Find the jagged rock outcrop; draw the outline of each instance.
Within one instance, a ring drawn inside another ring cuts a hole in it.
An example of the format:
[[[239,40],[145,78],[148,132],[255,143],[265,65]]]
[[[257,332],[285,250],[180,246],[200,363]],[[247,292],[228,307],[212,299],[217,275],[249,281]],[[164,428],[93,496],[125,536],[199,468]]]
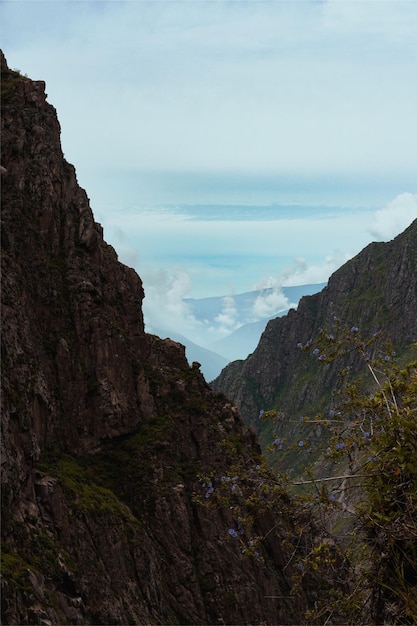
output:
[[[60,129],[54,108],[46,102],[43,81],[33,81],[9,70],[2,56],[2,542],[2,615],[4,624],[124,624],[169,623],[193,624],[298,623],[305,598],[290,599],[288,590],[293,548],[282,540],[291,536],[296,511],[259,523],[258,533],[268,532],[260,559],[242,558],[240,542],[227,535],[227,529],[236,522],[228,505],[210,510],[198,504],[192,494],[202,492],[199,475],[226,474],[235,463],[250,467],[259,461],[258,445],[227,398],[211,391],[197,367],[189,367],[182,345],[145,334],[142,315],[143,284],[133,270],[119,263],[114,249],[104,242],[101,226],[94,221],[86,193],[78,186],[74,168],[64,160],[59,139]]]
[[[330,277],[328,284],[320,293],[302,298],[296,311],[291,309],[287,315],[269,322],[256,349],[246,360],[233,362],[226,367],[212,384],[213,388],[224,393],[235,402],[246,422],[256,425],[260,409],[275,408],[290,416],[295,416],[319,409],[323,395],[330,399],[330,393],[336,382],[336,371],[334,367],[319,367],[310,356],[296,347],[298,343],[304,344],[318,336],[320,327],[332,332],[337,318],[345,328],[358,327],[365,339],[380,332],[392,341],[395,349],[399,353],[417,340],[417,219],[406,230],[392,241],[385,243],[372,243]],[[280,429],[284,434],[285,426]]]

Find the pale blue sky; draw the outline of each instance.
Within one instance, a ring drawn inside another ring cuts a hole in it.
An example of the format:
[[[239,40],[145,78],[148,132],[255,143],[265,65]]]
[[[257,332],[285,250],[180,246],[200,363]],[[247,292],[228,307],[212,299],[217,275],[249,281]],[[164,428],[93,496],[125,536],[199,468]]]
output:
[[[92,166],[164,171],[243,171],[277,174],[324,173],[401,176],[414,171],[417,130],[414,121],[417,97],[416,74],[417,48],[417,3],[399,0],[252,1],[196,0],[182,1],[76,1],[8,0],[1,2],[2,43],[10,63],[35,78],[45,78],[50,99],[58,109],[63,128],[64,150],[86,177]]]
[[[2,0],[0,8],[2,46],[10,66],[47,83],[48,100],[56,107],[62,128],[62,146],[67,159],[75,165],[80,183],[87,190],[96,219],[104,224],[106,238],[117,248],[122,260],[134,266],[145,281],[149,316],[154,301],[160,310],[163,290],[178,302],[178,321],[183,313],[181,298],[237,293],[273,281],[278,286],[288,280],[324,281],[332,271],[373,239],[390,239],[417,217],[416,151],[417,141],[417,2],[404,0],[207,1],[82,1]],[[230,219],[209,220],[206,205],[267,206],[294,205],[294,215],[279,211],[272,220],[261,219],[253,208],[251,221],[235,211]],[[199,221],[184,212],[183,205],[202,205]],[[324,215],[319,206],[336,207]],[[165,213],[152,207],[170,207]]]

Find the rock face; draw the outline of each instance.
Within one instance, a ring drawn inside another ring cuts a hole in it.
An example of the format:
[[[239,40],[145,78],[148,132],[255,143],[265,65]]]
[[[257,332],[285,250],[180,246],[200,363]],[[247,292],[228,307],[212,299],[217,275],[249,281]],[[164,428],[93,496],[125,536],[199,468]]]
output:
[[[255,351],[246,360],[230,363],[212,384],[213,388],[226,394],[235,402],[246,422],[255,424],[260,409],[277,408],[288,415],[297,416],[309,409],[317,410],[324,393],[328,399],[335,382],[335,369],[330,367],[319,369],[310,356],[297,349],[297,343],[305,344],[317,335],[321,327],[331,332],[337,319],[347,328],[358,327],[365,339],[380,331],[392,341],[395,349],[400,352],[417,340],[417,219],[405,231],[389,243],[372,243],[354,258],[332,275],[327,286],[318,294],[302,298],[297,310],[290,310],[286,316],[270,321]]]
[[[226,474],[237,462],[251,468],[259,461],[259,447],[226,397],[211,391],[196,365],[189,368],[182,345],[145,334],[141,306],[144,295],[141,281],[134,271],[119,263],[115,251],[104,242],[101,227],[94,221],[86,193],[78,186],[74,168],[64,160],[60,145],[60,129],[54,108],[46,102],[43,81],[34,82],[9,69],[2,55],[2,539],[2,612],[4,624],[233,624],[257,623],[280,624],[300,622],[304,599],[291,600],[288,590],[293,548],[282,540],[291,535],[296,510],[259,524],[258,533],[270,533],[261,548],[261,559],[242,558],[240,542],[226,533],[236,522],[228,504],[210,510],[196,502],[193,493],[201,494],[201,475]]]

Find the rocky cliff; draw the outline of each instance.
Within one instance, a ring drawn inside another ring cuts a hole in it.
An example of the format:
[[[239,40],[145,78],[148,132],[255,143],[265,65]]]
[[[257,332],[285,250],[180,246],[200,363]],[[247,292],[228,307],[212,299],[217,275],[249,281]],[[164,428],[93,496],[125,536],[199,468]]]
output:
[[[289,420],[281,426],[281,433],[286,436],[293,427],[289,425],[301,415],[319,410],[329,404],[331,391],[336,384],[337,374],[335,367],[319,365],[315,359],[298,348],[298,344],[306,344],[317,336],[321,327],[331,333],[337,323],[348,329],[357,328],[365,339],[377,333],[390,339],[399,355],[417,340],[417,219],[409,228],[392,241],[385,243],[372,243],[332,275],[327,285],[320,293],[302,298],[296,311],[291,309],[286,316],[270,321],[255,350],[246,360],[230,363],[212,384],[213,388],[223,392],[235,402],[246,422],[256,426],[260,410],[275,408],[284,413]]]
[[[226,532],[238,523],[228,503],[207,510],[194,497],[202,492],[200,476],[225,475],[238,463],[250,468],[259,462],[259,447],[232,404],[209,388],[196,364],[189,368],[182,345],[145,334],[142,316],[143,285],[135,272],[119,262],[114,249],[105,243],[101,227],[94,220],[86,193],[78,186],[74,168],[64,160],[60,144],[60,128],[54,108],[46,102],[44,82],[31,80],[8,68],[2,56],[2,542],[2,615],[4,624],[234,624],[255,623],[282,624],[300,622],[304,599],[302,594],[294,601],[288,592],[294,548],[282,539],[292,536],[296,509],[258,522],[257,532],[268,535],[257,559],[242,557],[241,542]]]

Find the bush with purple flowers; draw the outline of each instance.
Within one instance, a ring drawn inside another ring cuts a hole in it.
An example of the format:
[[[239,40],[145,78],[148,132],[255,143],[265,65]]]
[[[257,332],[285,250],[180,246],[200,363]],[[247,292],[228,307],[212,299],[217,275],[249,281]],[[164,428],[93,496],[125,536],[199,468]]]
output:
[[[401,367],[397,365],[394,352],[384,342],[380,332],[368,339],[363,339],[357,325],[343,329],[340,319],[336,321],[331,333],[321,328],[318,337],[296,347],[310,353],[328,367],[340,362],[337,388],[331,394],[327,409],[313,417],[285,415],[277,410],[260,410],[259,419],[271,421],[275,429],[270,452],[273,458],[307,458],[309,451],[312,464],[300,479],[288,474],[271,473],[264,460],[249,468],[236,466],[225,477],[204,479],[201,502],[208,506],[227,506],[231,517],[227,534],[243,555],[261,558],[263,544],[268,534],[260,535],[257,531],[258,520],[267,515],[273,520],[289,502],[303,512],[291,535],[280,538],[282,547],[290,556],[284,567],[291,581],[291,593],[293,597],[313,584],[320,592],[306,616],[306,623],[317,624],[331,623],[410,624],[417,622],[417,360]],[[322,450],[313,447],[307,427],[320,429]],[[282,424],[290,421],[293,438],[283,435]],[[311,518],[316,526],[315,541],[311,539]]]
[[[328,424],[330,439],[323,456],[335,465],[327,477],[318,477],[314,472],[306,482],[316,489],[312,499],[323,513],[345,509],[355,523],[355,534],[348,549],[352,562],[347,583],[350,593],[333,600],[333,605],[353,623],[417,623],[417,484],[417,361],[413,361],[403,368],[395,363],[395,353],[383,340],[382,333],[376,333],[369,339],[363,340],[357,325],[345,331],[338,320],[335,334],[330,335],[321,329],[319,337],[303,350],[312,352],[313,356],[325,354],[327,362],[345,361],[339,372],[339,388],[333,392]],[[323,602],[318,601],[312,616],[316,621],[328,613],[328,598]],[[323,416],[319,415],[311,420],[324,424]],[[304,563],[311,564],[311,559],[304,559]],[[326,484],[334,486],[327,490]]]
[[[347,570],[343,593],[331,592],[318,601],[309,616],[313,623],[322,623],[329,618],[329,605],[336,614],[348,616],[348,621],[355,623],[417,623],[417,453],[417,361],[401,368],[395,364],[395,353],[383,339],[382,333],[377,332],[369,339],[363,339],[357,325],[344,329],[340,321],[335,319],[336,329],[330,333],[321,328],[318,337],[296,346],[329,366],[340,362],[338,387],[333,391],[327,418],[321,414],[302,419],[304,423],[327,428],[328,437],[322,437],[321,463],[316,449],[312,469],[305,471],[306,477],[295,481],[293,488],[308,490],[305,502],[327,529],[346,518],[346,524],[355,525],[356,531],[346,552],[352,564]],[[302,559],[303,568],[299,573],[300,585],[311,570],[320,571],[336,567],[336,547],[333,555],[319,543],[319,549],[311,552]],[[285,452],[294,455],[297,449],[305,460],[308,447],[303,429],[303,439],[294,434],[294,442],[286,441]],[[283,440],[279,435],[278,412],[269,410],[263,412],[263,419],[270,419],[276,424],[277,432],[271,451],[283,451]],[[281,416],[281,421],[294,422],[290,415]],[[321,468],[327,468],[328,475],[320,474]]]

